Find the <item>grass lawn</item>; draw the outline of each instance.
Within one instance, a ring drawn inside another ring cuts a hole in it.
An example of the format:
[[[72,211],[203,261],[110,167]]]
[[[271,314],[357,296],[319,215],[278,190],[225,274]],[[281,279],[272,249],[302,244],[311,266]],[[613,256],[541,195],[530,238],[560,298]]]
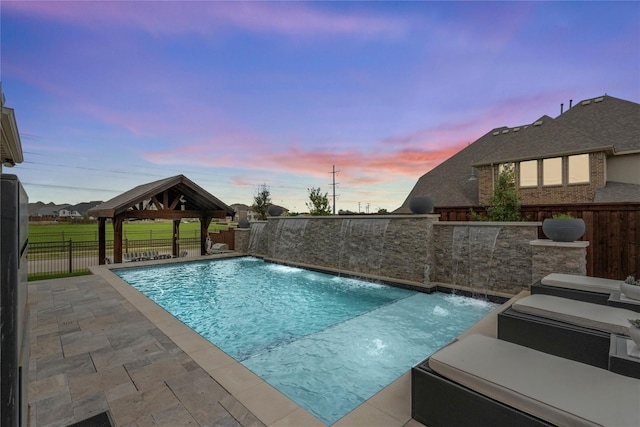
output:
[[[74,241],[98,241],[98,224],[76,224],[72,223],[40,224],[35,222],[29,224],[29,242],[45,242],[66,241],[70,239]],[[134,222],[124,222],[123,227],[123,239],[138,240],[172,238],[172,221],[136,221]],[[180,238],[199,237],[200,225],[199,221],[180,223]],[[227,224],[212,223],[209,228],[210,232],[230,229]],[[106,223],[106,240],[113,240],[113,227],[112,223]]]

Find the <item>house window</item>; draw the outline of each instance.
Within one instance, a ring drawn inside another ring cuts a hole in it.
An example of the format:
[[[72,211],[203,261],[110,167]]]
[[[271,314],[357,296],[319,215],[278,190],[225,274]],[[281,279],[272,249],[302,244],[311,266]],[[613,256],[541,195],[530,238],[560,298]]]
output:
[[[538,179],[537,160],[528,161],[520,162],[520,170],[519,183],[520,187],[534,187],[538,185]]]
[[[582,154],[580,155],[574,155],[568,157],[568,184],[581,183],[586,183],[590,182],[589,154]]]
[[[547,186],[558,185],[562,185],[562,158],[557,157],[553,158],[543,159],[543,185]]]

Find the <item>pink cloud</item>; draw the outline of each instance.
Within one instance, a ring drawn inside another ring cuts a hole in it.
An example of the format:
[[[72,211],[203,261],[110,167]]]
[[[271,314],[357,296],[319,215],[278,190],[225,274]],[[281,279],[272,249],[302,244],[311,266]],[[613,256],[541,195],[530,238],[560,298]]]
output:
[[[298,36],[323,34],[398,35],[404,33],[406,24],[396,19],[359,13],[338,13],[327,9],[313,8],[301,3],[223,2],[67,2],[63,8],[58,2],[5,2],[2,7],[6,10],[33,15],[64,22],[90,26],[108,24],[114,24],[144,29],[153,34],[199,33],[204,34],[216,33],[223,27],[233,26],[245,30],[263,33],[272,33]]]

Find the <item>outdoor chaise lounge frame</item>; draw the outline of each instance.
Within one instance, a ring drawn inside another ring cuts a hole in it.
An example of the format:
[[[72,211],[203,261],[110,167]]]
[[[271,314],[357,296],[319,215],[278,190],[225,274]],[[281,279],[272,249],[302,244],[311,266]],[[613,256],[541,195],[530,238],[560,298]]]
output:
[[[608,369],[611,334],[628,336],[628,319],[638,317],[633,311],[547,295],[536,294],[526,297],[516,302],[508,309],[498,314],[498,338],[551,354],[606,369]]]
[[[607,305],[611,293],[620,290],[620,285],[621,281],[587,276],[582,276],[566,274],[553,273],[546,276],[539,281],[531,285],[531,294],[543,294],[572,299],[603,305]]]
[[[627,377],[587,365],[534,350],[505,341],[478,335],[472,335],[453,343],[435,353],[431,357],[412,369],[412,418],[430,427],[473,425],[492,426],[621,426],[640,425],[640,380]]]

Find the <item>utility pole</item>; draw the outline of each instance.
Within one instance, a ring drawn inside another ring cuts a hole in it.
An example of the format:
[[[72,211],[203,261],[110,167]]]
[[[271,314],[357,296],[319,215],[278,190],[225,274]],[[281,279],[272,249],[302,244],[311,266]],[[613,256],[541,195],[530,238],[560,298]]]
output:
[[[335,165],[333,165],[332,168],[332,172],[328,172],[332,174],[332,184],[329,184],[332,186],[333,190],[333,213],[335,216],[336,212],[336,186],[337,184],[335,180],[336,173],[340,171],[335,171]]]

